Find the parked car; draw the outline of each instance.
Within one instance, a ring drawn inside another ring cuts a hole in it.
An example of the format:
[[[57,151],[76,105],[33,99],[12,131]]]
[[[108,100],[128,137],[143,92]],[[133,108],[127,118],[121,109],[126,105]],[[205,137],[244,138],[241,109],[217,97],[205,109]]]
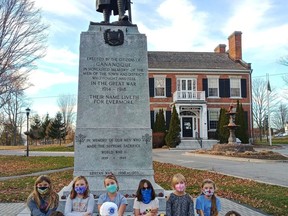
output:
[[[274,135],[276,136],[274,137],[283,137],[284,136],[283,133],[279,133]]]

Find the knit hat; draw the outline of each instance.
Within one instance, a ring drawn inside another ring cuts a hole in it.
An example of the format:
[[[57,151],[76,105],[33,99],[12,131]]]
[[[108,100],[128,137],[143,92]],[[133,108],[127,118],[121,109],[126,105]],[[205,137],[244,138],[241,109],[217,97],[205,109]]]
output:
[[[102,204],[100,208],[100,215],[103,216],[118,216],[118,208],[116,204],[112,202],[106,202]]]

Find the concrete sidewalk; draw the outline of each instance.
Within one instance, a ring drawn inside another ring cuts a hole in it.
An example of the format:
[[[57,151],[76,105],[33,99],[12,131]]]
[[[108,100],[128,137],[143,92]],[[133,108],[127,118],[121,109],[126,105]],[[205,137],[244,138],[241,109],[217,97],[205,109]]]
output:
[[[222,210],[219,215],[220,216],[224,216],[226,212],[231,211],[229,210],[234,210],[240,213],[241,215],[246,216],[267,216],[267,214],[259,212],[258,210],[250,208],[250,207],[239,204],[233,201],[228,200],[220,197],[221,201]],[[26,203],[0,203],[0,216],[30,216],[30,214],[28,209],[25,204]],[[128,213],[124,215],[127,216],[131,216],[134,214],[130,213]]]

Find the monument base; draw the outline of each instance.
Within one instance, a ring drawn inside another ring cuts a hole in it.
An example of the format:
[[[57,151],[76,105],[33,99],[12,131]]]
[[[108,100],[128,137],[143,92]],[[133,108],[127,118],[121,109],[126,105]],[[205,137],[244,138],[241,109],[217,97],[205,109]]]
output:
[[[165,215],[166,213],[166,197],[172,192],[170,191],[166,191],[158,185],[157,184],[153,184],[153,188],[155,185],[155,189],[156,187],[160,187],[156,190],[159,191],[159,189],[163,192],[163,196],[161,197],[157,196],[159,203],[158,215],[162,215],[161,214]],[[72,182],[67,186],[65,187],[58,193],[59,197],[59,203],[58,210],[64,213],[65,206],[67,195],[68,197],[72,187]],[[130,216],[134,215],[133,212],[133,206],[135,197],[127,197],[128,204],[126,208],[126,210],[124,216]],[[98,203],[98,198],[96,194],[95,199],[94,213],[93,216],[97,216],[99,215],[97,201]],[[135,194],[137,188],[134,193]],[[91,193],[95,195],[93,192]],[[124,195],[126,194],[121,193]]]

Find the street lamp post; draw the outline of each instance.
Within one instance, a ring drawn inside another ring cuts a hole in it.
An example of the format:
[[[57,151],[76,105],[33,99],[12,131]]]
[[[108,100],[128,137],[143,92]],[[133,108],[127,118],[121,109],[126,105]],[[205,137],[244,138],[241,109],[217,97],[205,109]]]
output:
[[[26,133],[27,137],[27,144],[26,148],[27,146],[26,152],[26,156],[29,157],[29,139],[28,141],[29,135],[29,130],[28,132],[29,128],[29,119],[30,109],[28,108],[26,109],[27,123],[27,135]]]

